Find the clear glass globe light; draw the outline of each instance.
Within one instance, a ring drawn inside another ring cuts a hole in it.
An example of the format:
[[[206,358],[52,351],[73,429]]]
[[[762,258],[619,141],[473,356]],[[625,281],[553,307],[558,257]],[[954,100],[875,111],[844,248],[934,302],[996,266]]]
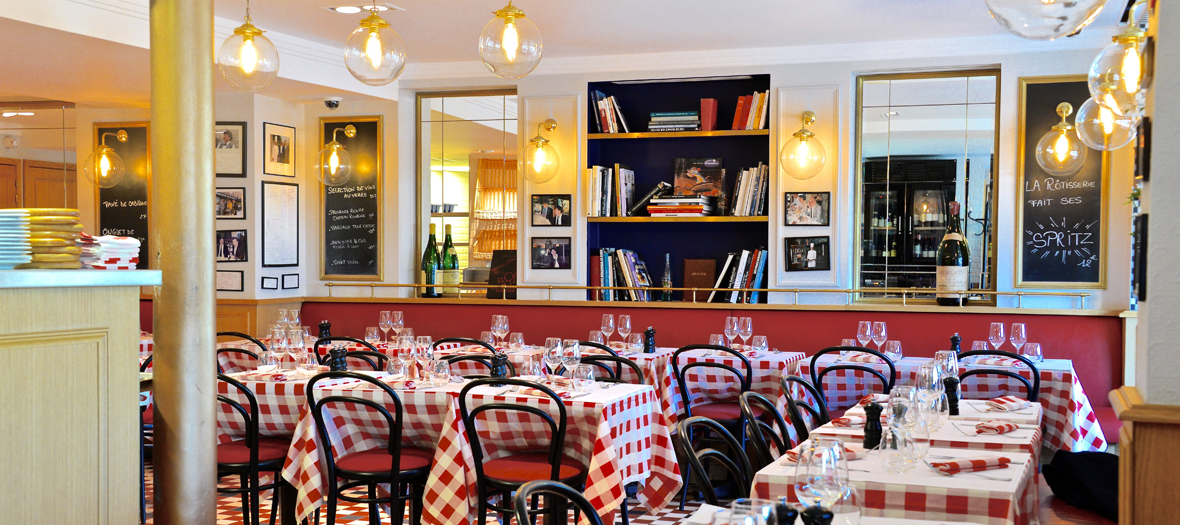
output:
[[[375,86],[389,84],[399,77],[404,68],[406,60],[406,45],[399,35],[381,18],[374,14],[361,22],[360,27],[353,31],[346,42],[345,53],[345,64],[352,75],[363,83]]]
[[[542,183],[547,182],[556,176],[559,165],[559,159],[556,149],[547,142],[534,139],[526,149],[525,162],[525,179],[535,183]]]
[[[1130,115],[1118,115],[1111,109],[1097,103],[1094,98],[1089,98],[1079,110],[1075,120],[1075,126],[1078,136],[1083,143],[1091,148],[1102,151],[1111,151],[1124,147],[1133,141],[1137,135],[1138,118]]]
[[[235,29],[234,34],[227,38],[220,47],[217,57],[218,68],[224,79],[236,89],[253,92],[269,86],[277,76],[279,69],[279,55],[273,43],[263,35],[261,31],[248,22]]]
[[[1099,104],[1106,106],[1120,115],[1134,115],[1139,113],[1138,95],[1143,87],[1144,67],[1142,43],[1136,38],[1124,39],[1105,47],[1097,56],[1093,62],[1088,73],[1088,86],[1091,94]]]
[[[478,43],[479,54],[483,63],[493,74],[502,78],[513,80],[521,78],[534,70],[542,59],[543,43],[541,34],[536,25],[524,17],[524,13],[510,5],[500,11],[496,12],[497,16],[486,25],[480,35]]]
[[[1038,141],[1036,148],[1036,159],[1041,168],[1052,175],[1063,176],[1072,175],[1081,169],[1087,157],[1087,148],[1079,141],[1072,128],[1065,128],[1055,127]]]
[[[317,154],[317,159],[314,169],[317,179],[326,186],[342,186],[349,181],[353,167],[353,158],[339,142],[331,142]]]
[[[1023,38],[1035,40],[1051,40],[1074,33],[1089,24],[1100,13],[1107,0],[984,0],[994,19],[1010,32]]]
[[[820,141],[809,135],[800,136],[797,132],[794,137],[785,144],[780,153],[780,165],[787,174],[794,178],[803,180],[812,178],[821,171],[826,161],[825,150]]]
[[[124,161],[109,146],[101,145],[88,156],[83,164],[83,173],[86,179],[97,187],[102,188],[108,188],[116,186],[123,178],[126,172]]]

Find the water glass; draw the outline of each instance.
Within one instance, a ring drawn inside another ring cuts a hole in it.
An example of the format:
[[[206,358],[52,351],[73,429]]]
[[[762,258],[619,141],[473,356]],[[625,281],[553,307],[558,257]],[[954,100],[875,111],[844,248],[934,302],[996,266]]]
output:
[[[941,375],[934,360],[929,361],[931,362],[924,363],[917,368],[915,383],[917,399],[923,403],[929,403],[942,392],[943,388]]]
[[[1013,323],[1011,326],[1010,341],[1017,351],[1018,354],[1022,347],[1026,344],[1027,340],[1025,325],[1022,323]]]
[[[630,354],[635,354],[643,352],[643,334],[637,333],[633,333],[628,336],[627,341],[627,352]]]
[[[998,350],[1004,343],[1006,339],[1005,336],[1003,323],[991,323],[989,334],[989,341],[993,347],[994,350]]]
[[[514,332],[509,335],[509,348],[514,352],[519,352],[525,349],[525,346],[523,333],[518,332]]]
[[[392,311],[381,311],[379,314],[379,327],[383,334],[383,341],[388,341],[388,332],[393,328]]]
[[[872,323],[868,321],[860,321],[858,324],[857,339],[860,347],[866,347],[867,343],[872,339]]]
[[[886,348],[885,355],[895,362],[903,358],[902,350],[900,341],[893,340],[891,341],[886,341],[885,350]]]
[[[259,354],[257,371],[263,373],[276,372],[280,370],[281,362],[281,356],[277,355],[275,351],[265,351]]]
[[[710,334],[709,345],[717,346],[726,347],[724,336],[720,334]],[[721,351],[711,350],[706,350],[704,356],[710,356],[721,355]]]
[[[399,359],[391,359],[387,360],[386,372],[390,375],[389,380],[405,380],[408,376],[407,361],[402,360],[399,355]]]
[[[289,328],[299,328],[301,324],[300,313],[300,309],[289,309],[287,313],[287,320]]]
[[[1040,363],[1043,359],[1043,355],[1039,343],[1027,343],[1021,350],[1021,355],[1025,356],[1035,363]]]
[[[409,327],[404,327],[400,335],[404,337],[409,337],[413,338],[415,334],[413,329]]]
[[[587,341],[601,344],[605,344],[605,339],[602,331],[598,330],[590,330]]]
[[[913,447],[913,461],[918,462],[924,460],[930,448],[930,431],[927,423],[924,418],[919,418],[912,427],[906,429],[909,433]]]
[[[365,330],[364,340],[375,347],[382,342],[382,338],[377,327],[367,327]]]
[[[588,392],[593,388],[595,379],[594,369],[595,365],[583,365],[579,364],[571,368],[566,368],[572,371],[571,377],[577,392],[582,393]]]
[[[919,414],[916,404],[915,388],[909,386],[895,386],[890,393],[888,418],[890,426],[912,427],[919,418]]]
[[[942,393],[935,398],[929,405],[924,407],[923,414],[923,418],[926,423],[928,428],[931,433],[936,432],[949,421],[949,404],[946,394]]]
[[[631,316],[626,314],[622,314],[618,316],[616,327],[618,333],[624,341],[626,341],[631,332]]]
[[[727,343],[723,346],[729,347],[733,347],[733,341],[736,337],[738,333],[738,317],[726,317],[724,327],[724,332]]]
[[[858,342],[856,339],[846,338],[841,340],[841,346],[850,347],[854,347],[858,346]]]
[[[319,364],[314,353],[310,351],[304,351],[300,354],[301,356],[299,362],[299,369],[307,373],[313,373],[317,371]]]
[[[851,484],[847,484],[841,488],[841,498],[830,507],[834,517],[832,525],[859,525],[864,511],[863,505],[856,487]]]
[[[907,472],[915,466],[913,459],[914,455],[914,447],[908,432],[904,429],[886,425],[882,432],[882,438],[878,448],[882,465],[887,472],[894,473],[902,473]]]
[[[493,346],[493,348],[496,344],[496,340],[493,331],[482,331],[479,340]]]
[[[887,331],[885,322],[873,322],[871,336],[873,341],[877,346],[879,352],[881,349],[881,345],[887,341]]]
[[[540,362],[535,356],[529,356],[519,371],[518,376],[520,379],[530,381],[539,381],[545,376]]]
[[[550,337],[546,339],[543,360],[548,369],[549,373],[556,373],[557,367],[562,364],[562,360],[563,348],[561,339],[556,337]]]
[[[282,327],[286,327],[288,320],[288,309],[277,309],[278,314],[277,325]]]
[[[428,362],[428,371],[429,377],[433,386],[444,386],[450,382],[450,367],[449,362],[444,359],[435,359]]]
[[[616,325],[614,315],[612,314],[602,314],[601,330],[608,342],[615,329]]]
[[[775,525],[775,513],[773,502],[765,499],[751,498],[737,498],[730,503],[729,510],[732,517],[741,517],[741,523],[745,523],[751,525]]]
[[[972,342],[971,351],[984,350],[989,350],[988,341],[983,341],[976,340]]]
[[[837,439],[813,437],[800,448],[796,465],[794,490],[799,501],[805,505],[811,506],[818,505],[829,507],[841,497],[841,487],[848,485],[848,471],[843,442]]]
[[[758,353],[758,355],[764,355],[769,349],[767,337],[763,335],[760,335],[752,337],[750,348],[751,350]]]
[[[581,356],[579,341],[575,339],[564,339],[561,357],[562,364],[566,370],[572,370],[580,364]]]

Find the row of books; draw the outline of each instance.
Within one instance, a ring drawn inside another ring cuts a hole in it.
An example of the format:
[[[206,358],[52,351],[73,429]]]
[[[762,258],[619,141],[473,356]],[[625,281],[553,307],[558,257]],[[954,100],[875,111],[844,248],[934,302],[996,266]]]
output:
[[[649,119],[648,130],[655,132],[692,131],[696,131],[701,129],[701,116],[699,112],[695,111],[685,111],[681,112],[653,112],[649,114]]]
[[[769,95],[769,90],[764,92],[757,92],[753,94],[739,97],[732,126],[732,130],[753,130],[764,129],[768,117]]]
[[[714,199],[706,196],[665,196],[652,198],[646,208],[651,217],[702,217],[712,215],[714,210]]]
[[[730,214],[734,216],[761,216],[766,215],[769,186],[769,171],[768,166],[760,162],[757,167],[743,170],[739,173],[734,189],[734,194],[730,208]]]
[[[623,249],[601,248],[598,255],[590,256],[589,281],[591,286],[614,287],[630,287],[649,288],[652,282],[645,263],[634,251]],[[608,301],[650,301],[652,296],[648,290],[598,290],[593,300]]]
[[[630,133],[629,127],[615,97],[611,96],[607,97],[604,93],[596,90],[589,95],[592,115],[597,115],[598,119],[593,119],[597,133]]]
[[[584,194],[589,196],[589,202],[587,208],[587,217],[627,217],[634,203],[635,179],[635,173],[625,166],[615,163],[612,168],[595,165],[587,169],[586,176],[587,190]]]
[[[747,289],[764,288],[767,272],[767,250],[763,247],[753,250],[745,250],[729,253],[715,283],[713,288],[728,288]],[[707,302],[728,303],[746,303],[753,304],[758,303],[762,292],[715,291],[710,293]]]

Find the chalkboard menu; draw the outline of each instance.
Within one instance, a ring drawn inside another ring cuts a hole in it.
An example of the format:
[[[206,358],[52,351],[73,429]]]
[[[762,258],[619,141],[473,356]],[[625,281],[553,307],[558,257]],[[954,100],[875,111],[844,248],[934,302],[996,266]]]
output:
[[[346,185],[334,187],[321,185],[323,216],[323,277],[328,279],[351,280],[381,280],[381,235],[382,123],[381,117],[321,118],[320,148],[332,140],[334,130],[352,124],[356,129],[356,136],[348,138],[343,131],[336,133],[336,139],[352,157],[352,173]]]
[[[98,225],[94,235],[113,235],[137,238],[141,242],[139,268],[149,268],[151,261],[149,246],[149,228],[150,164],[149,131],[147,122],[132,123],[95,123],[94,148],[98,147],[103,133],[116,133],[120,130],[126,130],[128,137],[127,142],[120,142],[112,135],[107,137],[106,145],[112,148],[125,164],[126,174],[118,184],[110,188],[100,188],[97,193],[97,209]]]
[[[1078,81],[1063,81],[1059,79],[1022,79],[1023,142],[1021,146],[1022,174],[1018,190],[1019,200],[1017,286],[1040,288],[1101,288],[1105,286],[1104,256],[1106,163],[1104,152],[1090,149],[1081,170],[1071,176],[1057,176],[1045,172],[1036,161],[1036,144],[1060,119],[1055,110],[1060,102],[1070,102],[1076,112],[1067,119],[1072,123],[1077,111],[1090,96],[1084,76]]]

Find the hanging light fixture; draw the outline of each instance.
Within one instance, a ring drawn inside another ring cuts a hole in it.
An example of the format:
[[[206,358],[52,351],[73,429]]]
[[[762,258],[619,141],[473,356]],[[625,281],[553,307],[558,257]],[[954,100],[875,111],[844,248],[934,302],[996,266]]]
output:
[[[1051,40],[1078,32],[1095,19],[1104,7],[1106,0],[984,0],[994,19],[1010,32],[1023,38],[1035,40]]]
[[[550,118],[538,124],[538,135],[530,140],[525,157],[526,161],[525,178],[533,183],[543,183],[552,179],[557,173],[559,165],[559,159],[555,148],[551,145],[549,140],[541,136],[541,129],[551,132],[557,129],[557,124],[555,120]]]
[[[1102,151],[1112,151],[1123,147],[1132,142],[1137,135],[1138,117],[1131,115],[1120,115],[1110,108],[1097,102],[1095,98],[1090,98],[1081,107],[1075,120],[1075,124],[1078,136],[1083,143],[1091,148]]]
[[[114,135],[119,142],[125,142],[129,139],[126,130],[120,130],[116,133],[103,133],[100,139],[100,146],[86,158],[83,164],[83,173],[86,179],[97,187],[102,188],[109,188],[118,184],[126,174],[125,164],[118,154],[111,148],[105,145],[105,140],[108,135]]]
[[[270,85],[277,76],[279,67],[279,56],[273,43],[263,35],[263,31],[251,24],[249,0],[247,0],[245,23],[234,30],[234,34],[226,39],[221,46],[217,56],[218,67],[223,77],[231,86],[244,91],[257,91]]]
[[[336,139],[336,133],[343,131],[348,138],[356,137],[356,128],[350,124],[343,128],[335,128],[332,133],[332,140],[317,155],[317,161],[314,168],[318,181],[327,186],[341,186],[347,183],[351,175],[352,167],[352,157]]]
[[[376,86],[389,84],[399,77],[404,68],[406,60],[406,46],[400,36],[391,28],[389,23],[380,17],[376,8],[370,8],[370,15],[361,21],[359,27],[353,31],[347,40],[345,50],[345,62],[348,69],[353,76],[365,84]]]
[[[1139,95],[1145,83],[1145,63],[1143,50],[1146,39],[1144,32],[1137,27],[1132,26],[1121,34],[1112,38],[1114,42],[1103,49],[1097,56],[1091,66],[1088,75],[1088,84],[1092,97],[1100,104],[1109,108],[1117,115],[1136,115],[1140,112]]]
[[[787,174],[794,178],[802,180],[809,179],[818,174],[825,164],[826,156],[824,148],[818,139],[814,138],[815,134],[806,128],[816,121],[816,114],[811,111],[805,111],[802,116],[803,127],[793,134],[793,139],[788,140],[780,152],[780,165]]]
[[[1079,171],[1087,158],[1087,149],[1079,140],[1074,131],[1074,126],[1069,124],[1066,119],[1073,111],[1072,105],[1067,102],[1062,102],[1057,107],[1057,113],[1061,118],[1061,122],[1057,124],[1038,141],[1036,148],[1036,159],[1041,168],[1051,174],[1059,176],[1069,176]]]
[[[480,57],[485,66],[495,75],[510,80],[518,79],[528,74],[535,69],[541,60],[543,47],[542,37],[536,25],[526,18],[524,12],[512,5],[511,0],[508,5],[493,14],[497,16],[486,25],[480,35],[478,44]]]

